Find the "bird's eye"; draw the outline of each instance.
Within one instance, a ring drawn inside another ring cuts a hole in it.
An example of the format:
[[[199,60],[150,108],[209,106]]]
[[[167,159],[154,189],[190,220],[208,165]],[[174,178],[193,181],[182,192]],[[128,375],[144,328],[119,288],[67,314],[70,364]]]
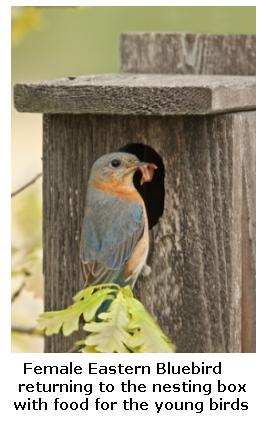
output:
[[[118,168],[121,164],[121,161],[118,159],[113,159],[111,162],[111,166],[114,168]]]

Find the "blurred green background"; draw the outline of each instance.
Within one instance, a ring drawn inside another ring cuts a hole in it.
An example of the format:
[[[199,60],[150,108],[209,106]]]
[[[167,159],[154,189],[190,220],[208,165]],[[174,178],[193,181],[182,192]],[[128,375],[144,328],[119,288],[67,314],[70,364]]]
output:
[[[119,34],[124,31],[178,31],[220,33],[255,33],[255,7],[85,7],[81,8],[57,7],[51,7],[43,10],[37,25],[37,31],[32,31],[26,36],[21,43],[16,45],[13,50],[13,77],[15,81],[20,79],[27,80],[34,78],[52,78],[61,76],[91,73],[114,72],[119,71]]]
[[[12,82],[46,79],[83,74],[119,72],[119,33],[129,31],[176,31],[218,33],[255,33],[256,26],[255,17],[256,11],[255,7],[202,7],[12,7]],[[16,291],[22,286],[22,290],[14,300],[12,307],[12,317],[13,335],[12,348],[14,352],[41,352],[43,344],[42,338],[35,334],[36,317],[42,309],[43,296],[42,291],[41,260],[41,194],[40,181],[12,200],[12,291]],[[20,114],[12,109],[12,182],[13,190],[22,185],[41,171],[42,141],[42,131],[41,116],[32,114]]]

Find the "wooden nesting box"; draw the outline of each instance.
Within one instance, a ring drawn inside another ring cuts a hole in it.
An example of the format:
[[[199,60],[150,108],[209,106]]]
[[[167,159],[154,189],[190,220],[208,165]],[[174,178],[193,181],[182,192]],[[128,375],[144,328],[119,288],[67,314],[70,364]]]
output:
[[[255,90],[255,36],[227,35],[223,36],[169,33],[122,34],[121,45],[122,74],[68,77],[59,80],[17,84],[15,88],[15,104],[18,111],[43,113],[43,185],[45,310],[58,309],[69,306],[72,297],[82,286],[79,274],[79,244],[87,181],[92,163],[101,155],[134,144],[147,145],[156,151],[162,161],[161,181],[149,199],[153,208],[164,208],[163,214],[151,230],[151,249],[148,262],[153,271],[148,278],[139,278],[136,287],[136,294],[175,343],[177,352],[255,352]],[[46,352],[65,352],[70,348],[74,338],[52,337],[46,341]]]

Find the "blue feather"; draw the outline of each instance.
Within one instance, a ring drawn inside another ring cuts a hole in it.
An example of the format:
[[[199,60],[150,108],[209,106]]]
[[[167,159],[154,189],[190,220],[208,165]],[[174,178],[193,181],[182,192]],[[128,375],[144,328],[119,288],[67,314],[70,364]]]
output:
[[[135,201],[124,200],[110,195],[98,190],[93,189],[89,186],[86,203],[86,210],[82,229],[80,257],[89,281],[94,283],[115,282],[123,286],[123,272],[125,264],[131,255],[137,243],[142,236],[144,231],[144,218],[142,205]],[[94,277],[93,273],[97,274]]]

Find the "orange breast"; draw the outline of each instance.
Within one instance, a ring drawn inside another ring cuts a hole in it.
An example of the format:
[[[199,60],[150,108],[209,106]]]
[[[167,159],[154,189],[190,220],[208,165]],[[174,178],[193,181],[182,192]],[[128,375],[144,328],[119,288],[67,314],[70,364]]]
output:
[[[136,245],[135,249],[125,265],[124,274],[126,278],[131,277],[136,278],[139,274],[142,268],[146,261],[148,253],[149,246],[149,242],[148,223],[145,205],[143,200],[141,196],[138,191],[134,189],[130,186],[124,185],[121,183],[109,182],[105,182],[96,180],[94,184],[95,188],[105,192],[110,195],[115,196],[121,199],[127,200],[136,201],[142,205],[144,212],[144,231],[143,235]]]
[[[94,184],[95,188],[122,199],[127,200],[138,201],[139,203],[143,203],[143,201],[140,195],[137,191],[137,190],[131,188],[121,183],[107,182],[96,180]]]

